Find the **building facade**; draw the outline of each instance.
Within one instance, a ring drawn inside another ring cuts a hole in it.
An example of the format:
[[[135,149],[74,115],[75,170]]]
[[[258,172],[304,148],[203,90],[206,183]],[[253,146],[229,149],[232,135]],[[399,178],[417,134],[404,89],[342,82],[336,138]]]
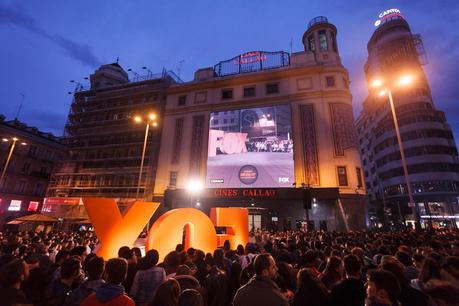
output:
[[[364,188],[362,179],[361,164],[353,118],[348,72],[341,63],[336,39],[337,29],[322,16],[311,21],[303,37],[304,51],[295,53],[254,51],[245,53],[211,67],[197,70],[193,81],[168,87],[164,112],[160,151],[154,189],[154,199],[164,199],[165,209],[180,207],[197,207],[207,212],[212,207],[248,207],[250,212],[250,228],[265,228],[290,229],[308,220],[310,229],[342,229],[363,228],[365,224]],[[204,185],[204,189],[193,193],[187,192],[187,187],[196,185],[196,181]],[[311,209],[305,210],[312,203]]]
[[[64,140],[68,147],[68,158],[59,163],[53,173],[48,189],[44,212],[70,218],[83,217],[81,197],[98,197],[115,198],[121,204],[136,200],[139,185],[139,198],[150,198],[154,184],[158,152],[161,138],[161,118],[165,102],[165,89],[176,80],[170,72],[163,71],[159,74],[153,74],[129,80],[127,72],[117,63],[103,65],[90,76],[91,85],[89,89],[78,87],[73,100],[65,129]],[[150,114],[155,114],[159,121],[157,126],[150,125],[148,134],[145,140],[146,125]],[[144,164],[140,184],[138,183],[144,140],[146,144]],[[140,117],[139,123],[134,121],[135,115]],[[76,209],[64,209],[68,206]]]
[[[398,9],[393,9],[381,13],[375,24],[376,28],[368,43],[368,59],[365,65],[365,73],[369,85],[376,79],[383,78],[387,83],[409,73],[412,83],[405,87],[395,85],[391,88],[408,170],[410,183],[416,207],[422,224],[433,223],[434,226],[455,226],[456,216],[459,212],[457,203],[459,194],[458,153],[451,129],[446,120],[445,114],[435,106],[427,79],[422,67],[425,62],[420,36],[412,33],[410,27]],[[401,161],[401,157],[392,114],[387,96],[381,97],[375,89],[369,88],[370,93],[363,103],[363,109],[356,123],[363,162],[365,182],[369,200],[371,204],[371,218],[374,226],[393,226],[415,220],[410,207],[407,187]]]
[[[0,159],[2,162],[2,174],[3,178],[0,182],[0,224],[8,218],[29,212],[40,211],[47,187],[55,164],[61,159],[65,152],[65,147],[61,143],[59,138],[49,133],[40,132],[37,128],[28,126],[17,120],[5,121],[5,117],[0,116]]]

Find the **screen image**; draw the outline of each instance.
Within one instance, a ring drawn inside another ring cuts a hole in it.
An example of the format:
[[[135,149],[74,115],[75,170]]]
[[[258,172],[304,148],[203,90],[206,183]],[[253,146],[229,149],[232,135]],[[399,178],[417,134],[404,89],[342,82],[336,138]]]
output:
[[[214,112],[210,115],[206,187],[211,188],[292,187],[294,181],[294,169],[291,112],[290,104],[273,106]]]

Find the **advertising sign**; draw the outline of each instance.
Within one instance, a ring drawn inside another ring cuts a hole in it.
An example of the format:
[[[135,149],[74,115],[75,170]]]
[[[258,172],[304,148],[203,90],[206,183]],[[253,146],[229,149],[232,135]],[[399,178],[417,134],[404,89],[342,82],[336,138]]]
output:
[[[279,105],[273,106],[235,110],[211,113],[209,136],[207,170],[206,187],[210,188],[291,187],[295,181],[294,174],[293,145],[291,119],[291,110],[289,105]]]

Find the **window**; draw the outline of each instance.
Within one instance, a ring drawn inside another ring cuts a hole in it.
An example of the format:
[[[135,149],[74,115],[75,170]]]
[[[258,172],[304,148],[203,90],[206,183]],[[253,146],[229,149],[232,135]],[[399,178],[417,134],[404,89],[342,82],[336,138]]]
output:
[[[315,51],[315,42],[314,37],[315,36],[311,35],[307,38],[308,40],[308,50],[312,52]]]
[[[22,172],[24,173],[28,173],[30,169],[30,163],[26,163],[23,165]]]
[[[334,76],[327,76],[326,79],[326,86],[329,87],[334,87],[335,85],[335,80]]]
[[[271,94],[278,93],[279,91],[279,84],[277,83],[273,84],[267,84],[266,87],[266,94]]]
[[[358,167],[356,167],[357,181],[357,187],[359,187],[359,188],[363,186],[362,181],[361,169]]]
[[[322,30],[318,32],[319,36],[320,51],[321,50],[328,50],[328,45],[327,41],[326,32],[325,30]]]
[[[217,119],[213,119],[213,125],[217,125],[219,122],[219,120]]]
[[[186,105],[186,95],[182,95],[178,97],[178,106],[182,106]]]
[[[225,121],[222,123],[227,124],[228,122],[228,120],[226,119],[222,120]]]
[[[23,193],[25,189],[26,183],[25,181],[19,181],[16,185],[15,191],[17,192],[15,193]]]
[[[231,123],[234,123],[235,121],[234,117],[233,119],[232,117],[230,120]]]
[[[232,99],[233,97],[233,90],[231,89],[225,89],[227,90],[222,90],[222,99]]]
[[[244,97],[254,97],[255,95],[255,87],[248,87],[244,88]]]
[[[178,173],[175,171],[171,172],[170,171],[169,187],[176,187],[177,183],[177,177]]]
[[[33,145],[32,144],[29,148],[29,152],[28,154],[33,157],[37,156],[36,155],[37,147]]]
[[[338,174],[338,182],[339,186],[348,186],[348,182],[347,177],[346,167],[342,166],[338,166],[337,168]]]
[[[35,195],[42,196],[44,193],[44,185],[41,183],[37,183],[35,186],[33,194]],[[64,184],[67,185],[68,185],[68,183]]]

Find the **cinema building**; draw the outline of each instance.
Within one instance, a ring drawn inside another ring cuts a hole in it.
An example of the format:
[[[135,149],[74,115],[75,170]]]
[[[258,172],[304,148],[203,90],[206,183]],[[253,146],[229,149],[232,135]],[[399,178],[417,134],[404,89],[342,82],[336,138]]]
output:
[[[368,59],[365,65],[365,73],[369,84],[376,78],[384,77],[395,80],[399,75],[408,73],[413,75],[413,82],[408,86],[391,89],[400,131],[414,203],[410,205],[414,207],[420,217],[421,225],[426,226],[430,223],[435,227],[455,227],[459,218],[458,195],[459,197],[458,153],[451,129],[444,113],[435,106],[430,87],[422,66],[426,63],[423,54],[422,42],[419,36],[412,33],[409,25],[397,8],[381,13],[375,24],[376,28],[368,43]],[[396,132],[388,98],[380,96],[370,88],[370,93],[363,103],[363,109],[356,123],[363,162],[365,183],[370,203],[370,213],[372,226],[393,226],[400,224],[413,222],[414,218],[409,202],[408,190],[402,166],[400,151],[396,136]]]
[[[354,124],[348,72],[342,65],[336,40],[337,30],[324,16],[312,20],[303,36],[304,51],[294,53],[253,51],[239,55],[210,67],[197,70],[192,81],[179,84],[170,84],[163,113],[161,143],[152,198],[163,201],[165,210],[184,206],[198,208],[208,213],[211,207],[249,207],[249,228],[265,228],[292,229],[309,219],[309,228],[335,230],[365,228],[364,190],[360,157]],[[203,184],[203,189],[196,188]]]

